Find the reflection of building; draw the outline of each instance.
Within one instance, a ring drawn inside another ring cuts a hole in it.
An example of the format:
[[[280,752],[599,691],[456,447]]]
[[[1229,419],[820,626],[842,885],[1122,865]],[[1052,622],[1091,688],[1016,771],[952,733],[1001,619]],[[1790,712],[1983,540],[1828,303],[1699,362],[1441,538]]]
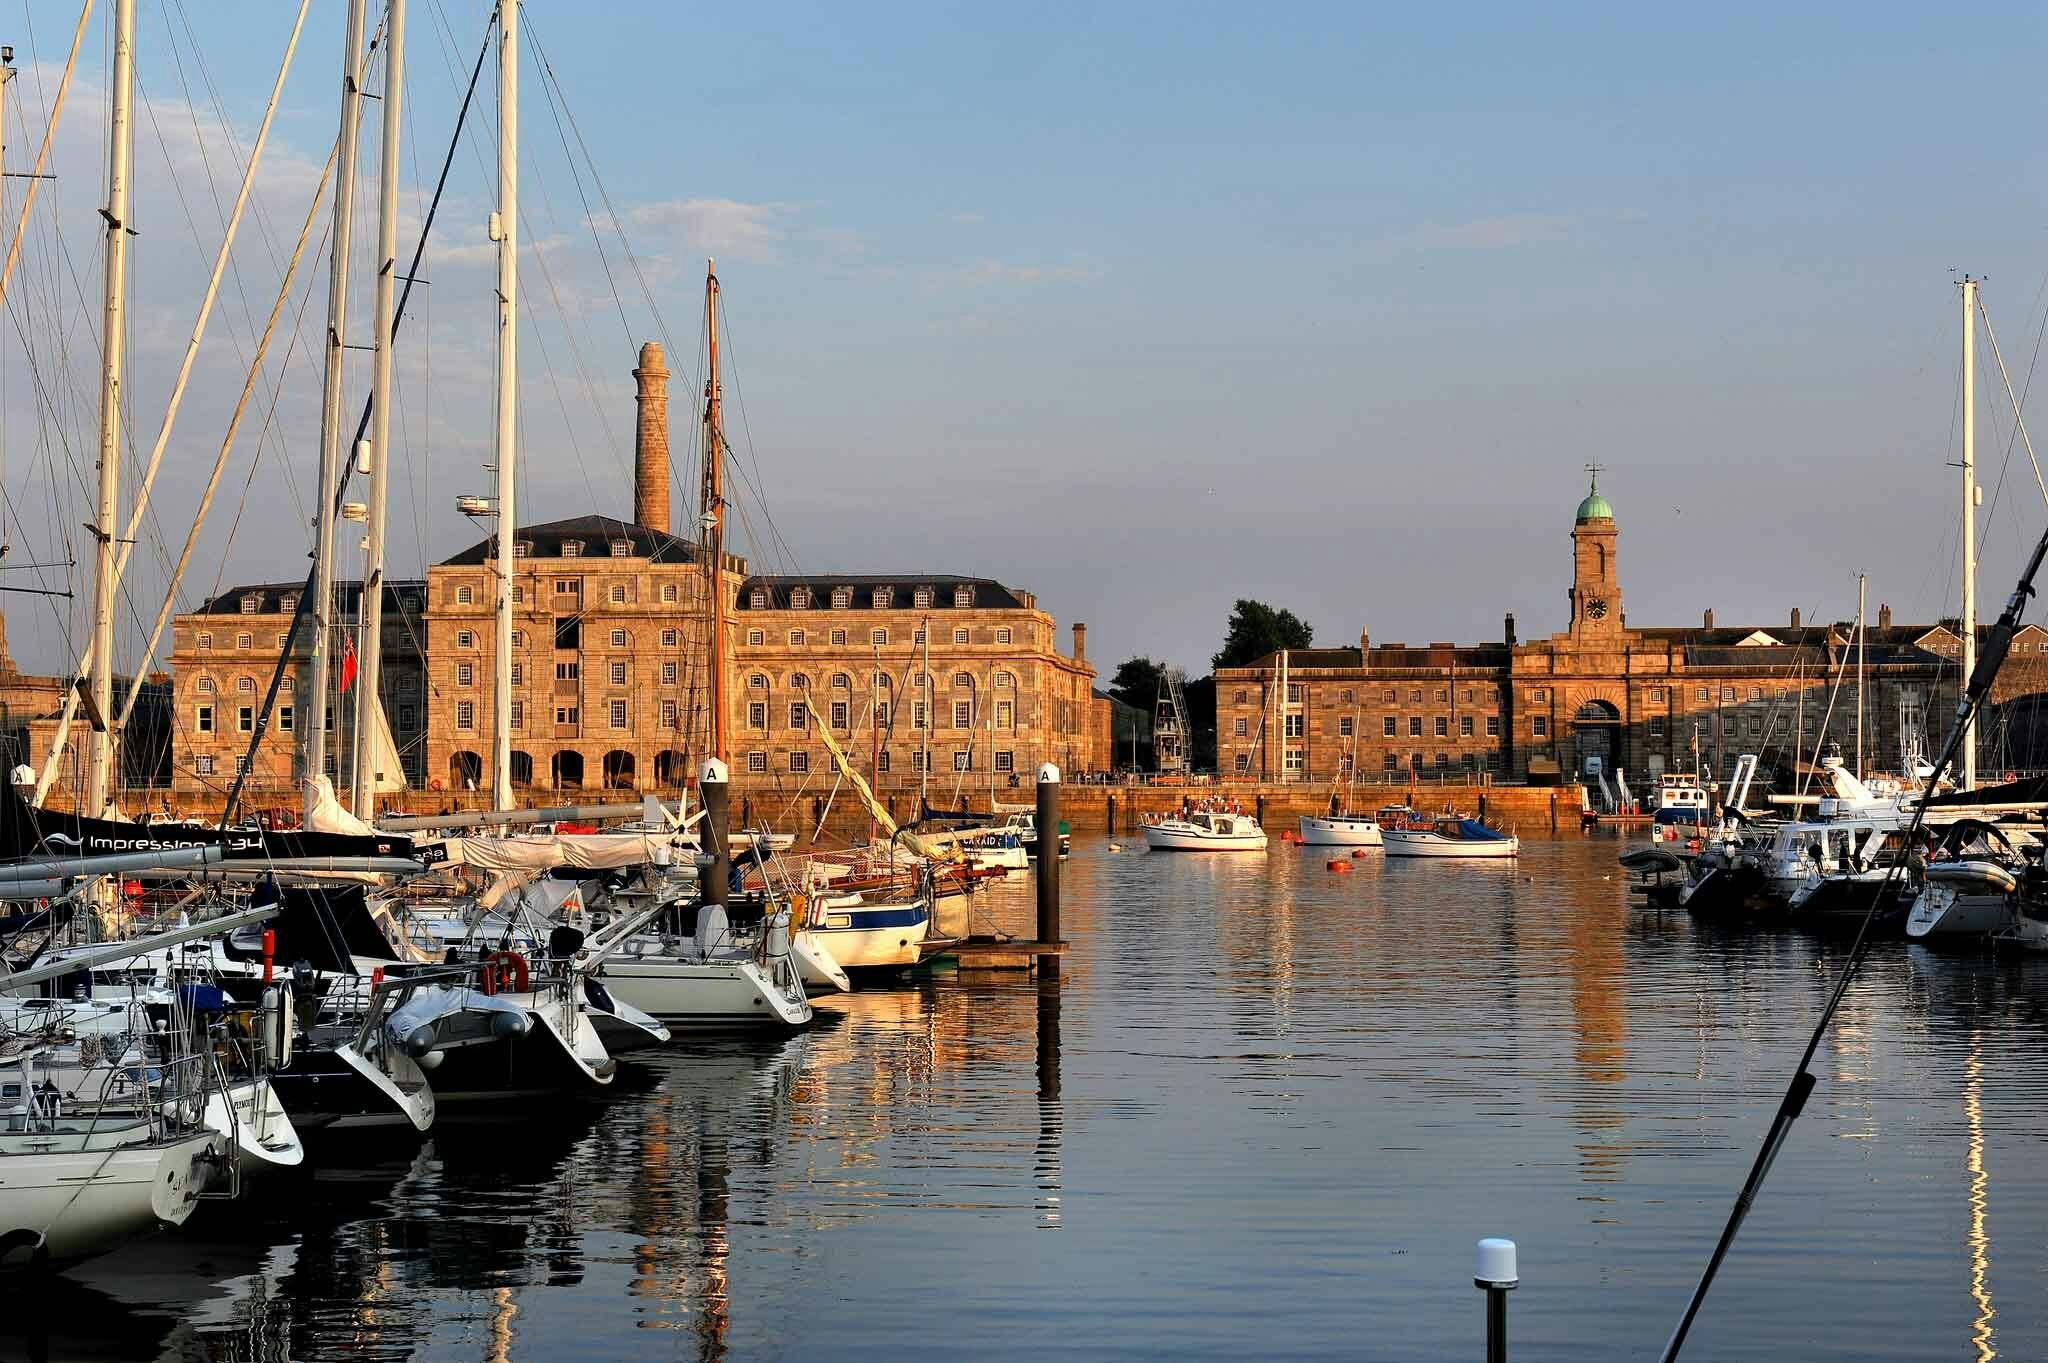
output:
[[[1853,753],[1856,739],[1856,633],[1852,622],[1805,626],[1794,609],[1788,626],[1717,628],[1708,610],[1701,626],[1632,628],[1623,609],[1616,518],[1596,484],[1576,509],[1568,629],[1541,640],[1519,643],[1509,615],[1502,642],[1473,645],[1373,644],[1362,632],[1358,648],[1296,650],[1216,673],[1220,764],[1224,773],[1270,780],[1327,780],[1343,775],[1355,750],[1358,773],[1491,772],[1505,779],[1569,779],[1622,769],[1639,778],[1693,766],[1725,773],[1745,751],[1787,768],[1826,736]],[[1865,636],[1865,753],[1872,770],[1898,770],[1909,744],[1935,749],[1958,689],[1960,641],[1954,622],[1898,626],[1882,606]],[[2048,632],[2029,625],[2017,638],[1993,696],[2001,706],[1979,729],[1985,770],[2048,768],[2048,675]]]

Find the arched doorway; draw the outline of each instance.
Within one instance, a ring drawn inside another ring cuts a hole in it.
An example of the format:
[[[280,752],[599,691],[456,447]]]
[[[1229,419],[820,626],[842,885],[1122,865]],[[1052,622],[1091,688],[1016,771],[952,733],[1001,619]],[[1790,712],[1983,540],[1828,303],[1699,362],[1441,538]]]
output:
[[[461,790],[475,790],[481,782],[483,769],[481,755],[472,751],[461,750],[451,753],[449,761],[449,782],[452,789]]]
[[[530,754],[522,750],[513,749],[510,755],[510,775],[512,784],[523,786],[533,784],[533,760]]]
[[[614,749],[607,752],[602,759],[602,777],[604,787],[608,789],[631,789],[635,783],[635,759],[630,751]]]
[[[656,754],[654,769],[656,782],[662,786],[679,787],[685,785],[689,767],[687,756],[682,752],[670,749]]]
[[[566,750],[555,753],[551,760],[551,782],[555,788],[569,788],[580,787],[583,783],[583,760],[579,752]]]
[[[1588,700],[1575,711],[1572,720],[1575,746],[1574,775],[1598,786],[1600,776],[1612,782],[1616,767],[1622,759],[1620,748],[1620,713],[1613,704],[1601,700]]]

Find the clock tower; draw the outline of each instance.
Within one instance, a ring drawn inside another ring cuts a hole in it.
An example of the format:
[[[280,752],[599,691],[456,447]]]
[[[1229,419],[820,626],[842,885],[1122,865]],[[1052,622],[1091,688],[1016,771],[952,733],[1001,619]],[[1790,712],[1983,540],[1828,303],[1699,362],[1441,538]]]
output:
[[[1568,593],[1571,606],[1570,633],[1578,637],[1620,632],[1623,628],[1622,605],[1616,563],[1617,531],[1611,507],[1597,489],[1597,476],[1602,466],[1596,463],[1587,465],[1592,481],[1588,495],[1579,504],[1572,534],[1574,562],[1573,584]]]

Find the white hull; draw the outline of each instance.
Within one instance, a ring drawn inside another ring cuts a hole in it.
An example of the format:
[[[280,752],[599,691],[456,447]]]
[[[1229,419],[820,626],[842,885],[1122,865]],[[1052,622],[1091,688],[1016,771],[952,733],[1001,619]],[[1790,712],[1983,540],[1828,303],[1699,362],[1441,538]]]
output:
[[[161,1224],[182,1225],[227,1157],[225,1140],[209,1130],[164,1144],[124,1144],[124,1137],[147,1139],[117,1128],[89,1135],[22,1133],[0,1137],[0,1269],[73,1262],[107,1252]],[[46,1148],[53,1141],[65,1149]]]
[[[1025,870],[1030,866],[1030,854],[1022,845],[1013,847],[963,848],[963,854],[970,865],[979,869]]]
[[[814,937],[810,930],[806,929],[793,934],[791,947],[800,975],[807,988],[831,989],[840,992],[849,992],[852,987],[851,980],[826,946]]]
[[[606,987],[620,998],[672,1027],[737,1026],[801,1027],[811,1020],[811,1009],[792,962],[787,981],[778,980],[754,960],[690,960],[675,956],[649,954],[637,957],[622,951],[606,959],[603,978]]]
[[[1458,859],[1504,859],[1518,856],[1519,837],[1511,836],[1495,840],[1472,840],[1447,838],[1433,831],[1388,829],[1383,831],[1383,849],[1388,857],[1419,857]]]
[[[1926,940],[1932,938],[1981,938],[2004,929],[2014,919],[2009,898],[2003,893],[1958,893],[1952,886],[1935,883],[1927,886],[1913,903],[1905,924],[1905,934],[1909,940]]]
[[[862,928],[813,928],[812,933],[844,970],[871,969],[901,969],[917,964],[920,957],[920,945],[929,933],[930,920],[928,915],[911,924]]]
[[[210,1129],[235,1142],[239,1170],[244,1176],[261,1171],[297,1167],[304,1160],[304,1149],[297,1132],[271,1084],[265,1080],[247,1080],[230,1086],[229,1093],[234,1104],[231,1117],[227,1100],[218,1091],[209,1095],[202,1119]]]
[[[1379,847],[1383,845],[1382,831],[1375,820],[1362,818],[1301,816],[1299,820],[1300,842],[1306,846],[1319,846]]]

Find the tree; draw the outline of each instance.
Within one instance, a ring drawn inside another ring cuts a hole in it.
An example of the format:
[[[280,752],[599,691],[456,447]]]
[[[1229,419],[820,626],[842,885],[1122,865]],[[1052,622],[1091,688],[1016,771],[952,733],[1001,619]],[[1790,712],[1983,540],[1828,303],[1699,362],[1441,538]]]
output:
[[[1138,656],[1129,659],[1119,665],[1107,689],[1108,693],[1119,702],[1150,715],[1155,707],[1164,674],[1164,666],[1148,657]]]
[[[1285,609],[1277,610],[1261,602],[1249,599],[1238,599],[1234,606],[1222,649],[1212,657],[1212,668],[1240,667],[1279,650],[1307,648],[1312,644],[1314,628]]]

